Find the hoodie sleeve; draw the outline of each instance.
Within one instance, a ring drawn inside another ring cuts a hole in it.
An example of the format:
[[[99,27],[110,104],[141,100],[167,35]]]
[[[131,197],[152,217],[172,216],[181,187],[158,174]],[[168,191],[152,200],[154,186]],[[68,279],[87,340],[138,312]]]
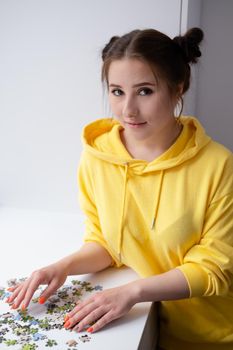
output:
[[[120,267],[122,264],[116,257],[108,245],[102,234],[97,209],[95,203],[93,189],[93,176],[91,176],[91,167],[90,167],[84,153],[83,153],[80,160],[78,171],[78,181],[79,197],[79,201],[80,207],[84,214],[86,218],[85,223],[85,229],[84,242],[95,242],[99,244],[105,248],[108,252],[112,258],[113,262],[112,261],[112,266]]]
[[[183,265],[176,267],[183,272],[189,285],[190,293],[190,297],[208,296],[217,295],[226,295],[228,292],[233,280],[233,175],[233,164],[231,156],[231,160],[222,175],[221,180],[212,201],[208,207],[206,212],[202,236],[199,244],[193,246],[186,254],[183,259]]]

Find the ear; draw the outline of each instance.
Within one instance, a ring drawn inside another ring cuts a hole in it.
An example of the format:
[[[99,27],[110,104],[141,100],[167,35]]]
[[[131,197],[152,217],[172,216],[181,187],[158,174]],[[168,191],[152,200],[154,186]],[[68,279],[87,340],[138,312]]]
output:
[[[183,93],[183,89],[184,83],[179,83],[181,84],[177,84],[176,89],[173,94],[173,98],[174,106],[176,106],[182,98]]]
[[[177,85],[177,97],[179,97],[183,95],[183,91],[184,83],[181,83]]]

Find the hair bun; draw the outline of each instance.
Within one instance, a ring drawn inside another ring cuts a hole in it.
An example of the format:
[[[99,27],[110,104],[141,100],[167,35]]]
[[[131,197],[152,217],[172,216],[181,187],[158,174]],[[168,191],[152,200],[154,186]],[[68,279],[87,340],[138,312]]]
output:
[[[186,62],[189,63],[196,63],[198,58],[201,56],[201,52],[199,48],[199,44],[203,39],[204,35],[203,31],[199,28],[192,28],[188,30],[184,36],[176,36],[173,40],[175,43],[179,45],[182,50],[183,56]]]
[[[112,46],[115,41],[119,39],[119,36],[113,36],[110,40],[105,46],[102,51],[102,57],[103,61],[105,59],[108,52]]]

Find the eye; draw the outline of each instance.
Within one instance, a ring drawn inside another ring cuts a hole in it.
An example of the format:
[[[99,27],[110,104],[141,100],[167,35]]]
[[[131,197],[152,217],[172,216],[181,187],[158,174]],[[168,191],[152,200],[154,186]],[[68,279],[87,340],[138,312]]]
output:
[[[121,96],[123,92],[119,89],[115,89],[111,91],[112,94],[116,96]]]
[[[154,92],[149,88],[143,88],[139,90],[139,94],[142,96],[144,96],[152,94]]]

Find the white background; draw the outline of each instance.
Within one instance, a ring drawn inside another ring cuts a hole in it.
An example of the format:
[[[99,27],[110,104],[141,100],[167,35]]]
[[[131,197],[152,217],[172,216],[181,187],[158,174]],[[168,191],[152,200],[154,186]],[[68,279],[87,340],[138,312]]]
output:
[[[84,125],[97,118],[109,116],[109,109],[103,95],[100,79],[101,61],[101,51],[112,35],[121,35],[136,28],[155,28],[165,32],[172,37],[192,26],[201,26],[206,34],[202,47],[203,54],[192,78],[191,89],[186,98],[185,113],[198,116],[209,134],[217,140],[233,150],[232,131],[233,127],[232,108],[233,86],[233,48],[231,44],[233,32],[233,0],[117,0],[84,1],[78,0],[0,0],[0,206],[75,213],[79,210],[77,192],[76,173],[81,151],[81,130]]]
[[[101,58],[101,50],[113,35],[121,35],[136,28],[157,28],[170,35],[178,35],[180,20],[180,0],[117,0],[84,1],[76,0],[0,0],[0,172],[0,205],[27,208],[32,208],[55,211],[65,211],[76,212],[78,208],[77,195],[76,172],[81,151],[81,143],[80,139],[82,127],[90,121],[104,116],[107,112],[104,106],[102,87],[100,80]]]

